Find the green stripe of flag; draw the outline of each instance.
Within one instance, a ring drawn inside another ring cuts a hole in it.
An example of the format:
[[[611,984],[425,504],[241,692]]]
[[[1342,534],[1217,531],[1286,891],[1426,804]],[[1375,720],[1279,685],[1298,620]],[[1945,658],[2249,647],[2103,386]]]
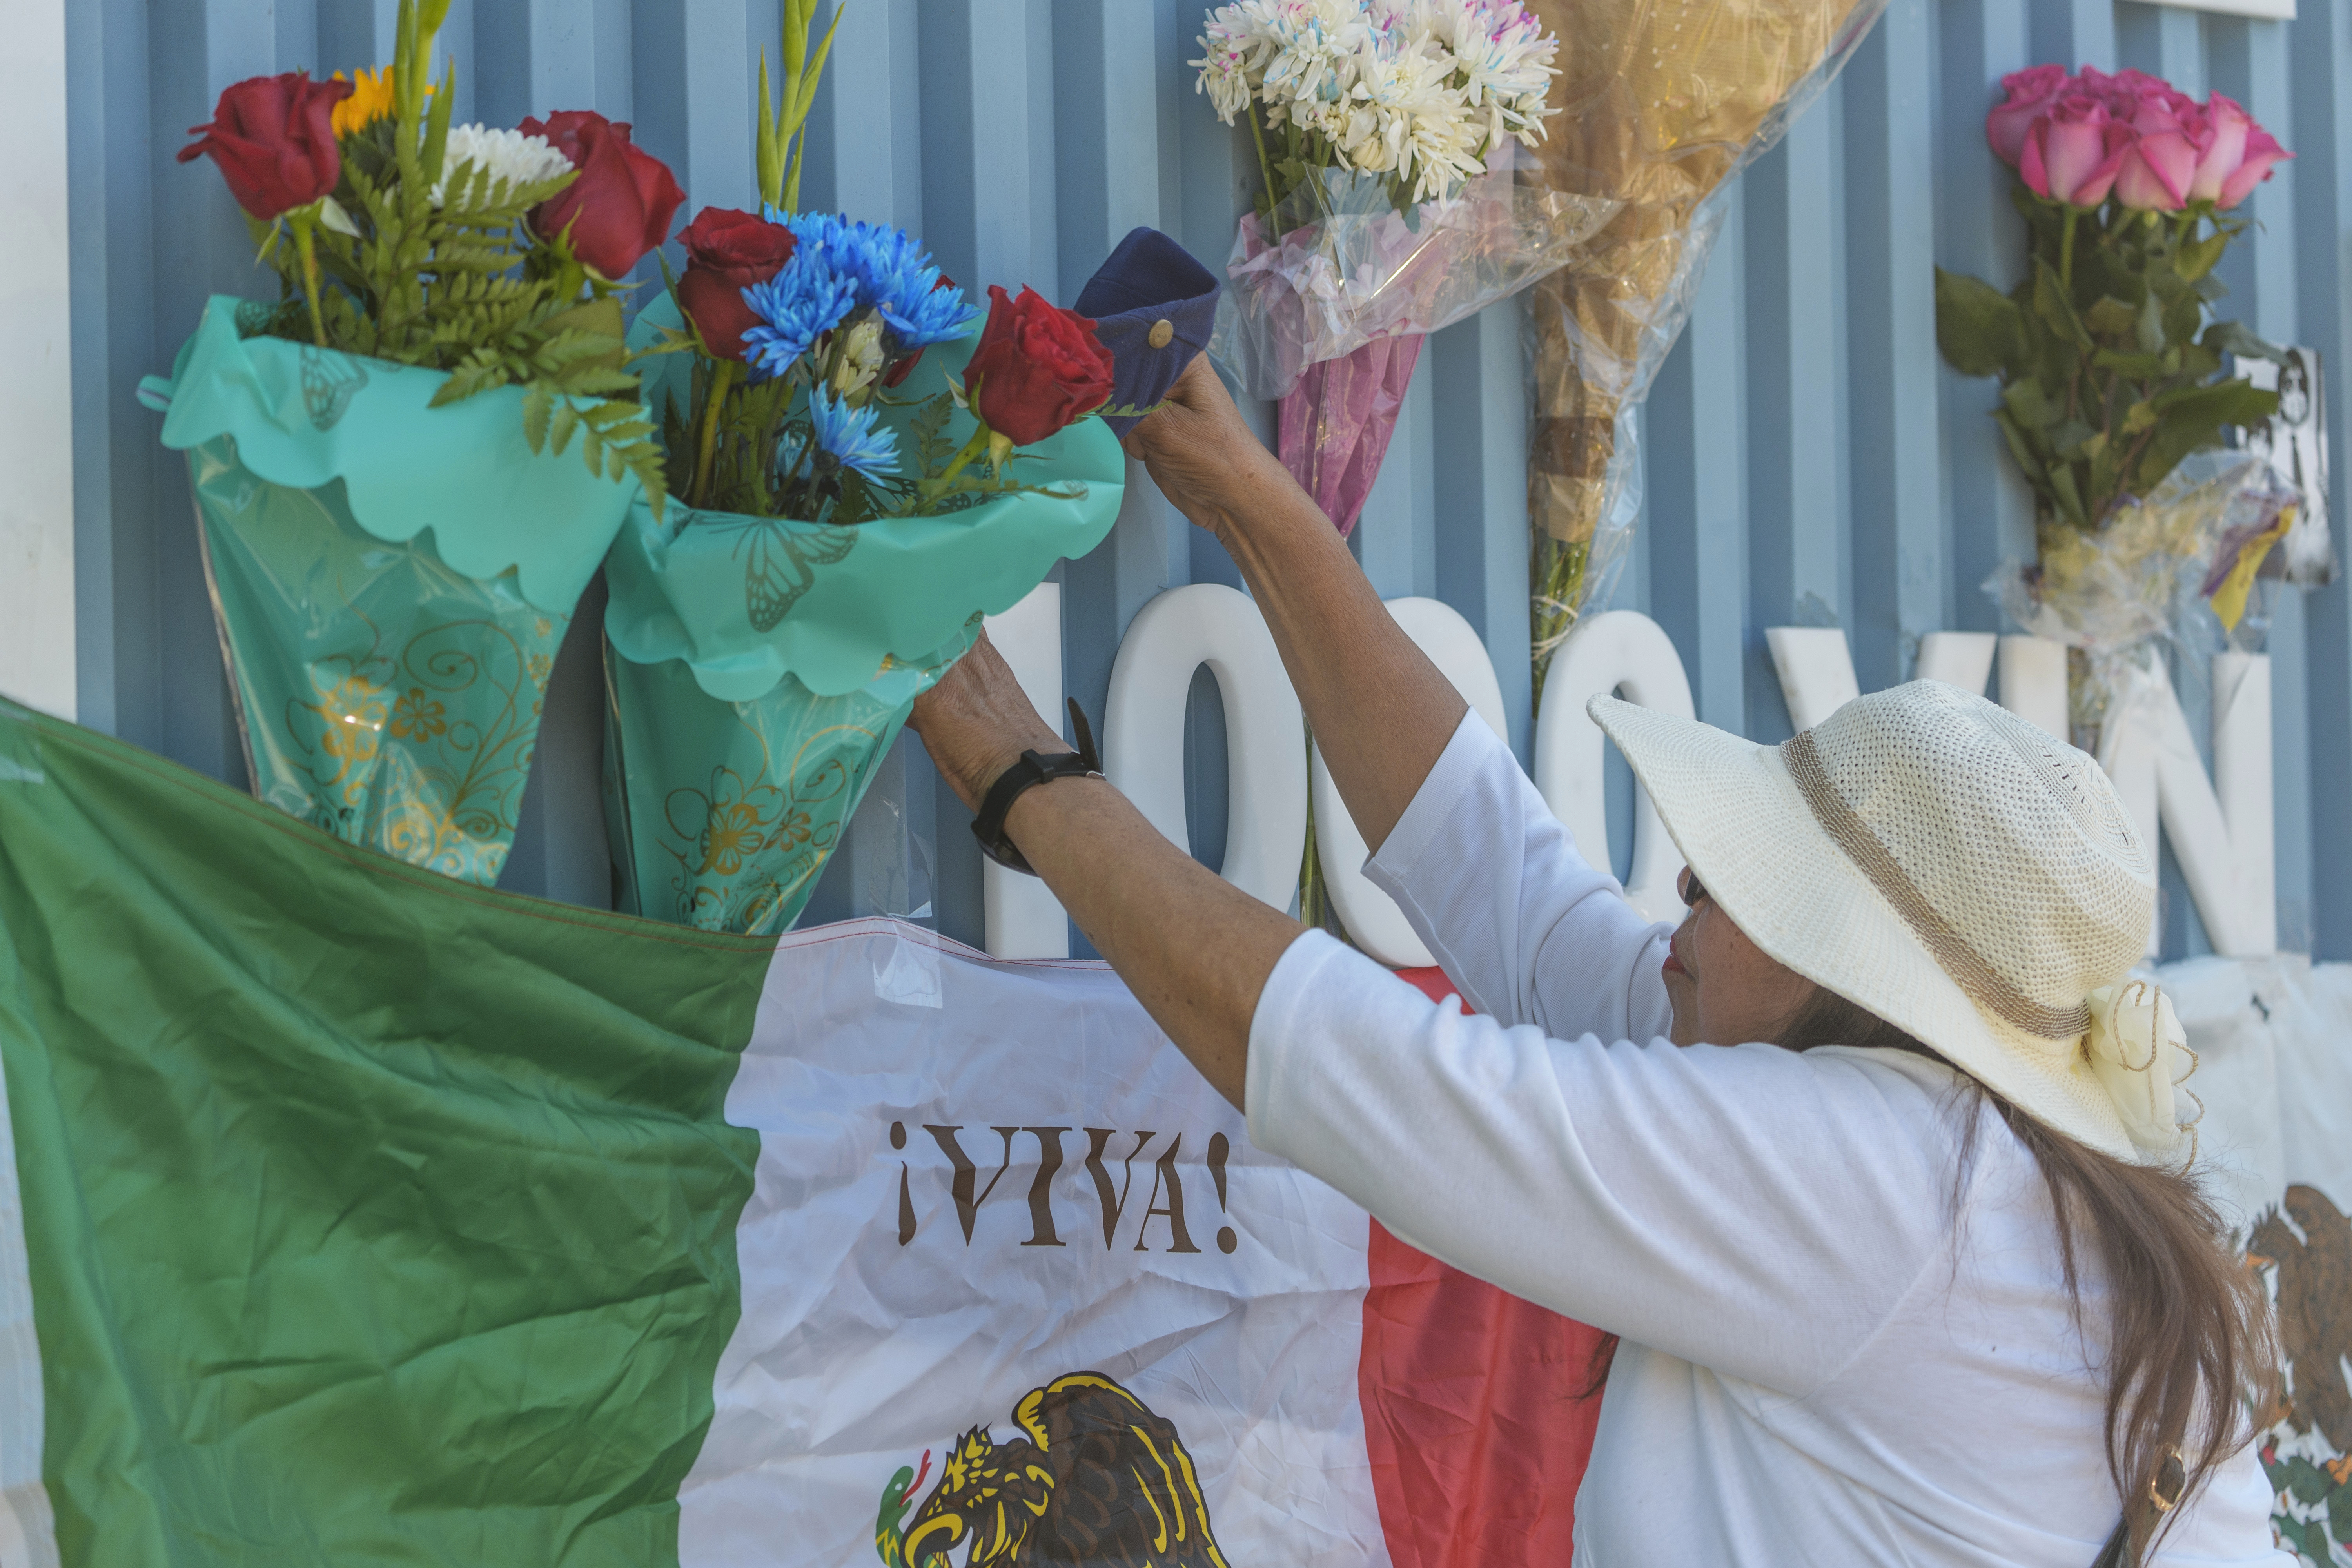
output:
[[[734,1227],[751,1189],[757,1137],[721,1120],[773,942],[691,932],[476,889],[356,849],[132,747],[0,704],[0,1027],[46,1396],[44,1473],[68,1568],[294,1564],[675,1564],[677,1491],[710,1421],[712,1373],[740,1311]]]

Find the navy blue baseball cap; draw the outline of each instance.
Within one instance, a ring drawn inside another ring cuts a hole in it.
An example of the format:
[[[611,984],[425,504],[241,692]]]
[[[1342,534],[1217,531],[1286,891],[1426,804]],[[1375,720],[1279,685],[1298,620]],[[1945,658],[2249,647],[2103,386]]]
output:
[[[1205,349],[1213,333],[1220,284],[1213,275],[1172,238],[1150,227],[1137,227],[1125,237],[1079,294],[1073,309],[1096,321],[1098,338],[1114,356],[1114,392],[1102,415],[1115,434],[1122,437],[1160,404],[1195,356]]]

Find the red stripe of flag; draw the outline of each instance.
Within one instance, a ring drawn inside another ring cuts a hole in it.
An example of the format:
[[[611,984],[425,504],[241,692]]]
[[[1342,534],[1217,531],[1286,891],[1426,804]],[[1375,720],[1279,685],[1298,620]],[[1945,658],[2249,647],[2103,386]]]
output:
[[[1574,1499],[1591,1450],[1601,1398],[1583,1396],[1605,1335],[1436,1261],[1372,1221],[1359,1378],[1368,1447],[1383,1530],[1396,1568],[1493,1568],[1570,1560]],[[1455,994],[1439,969],[1399,972],[1435,1001]]]

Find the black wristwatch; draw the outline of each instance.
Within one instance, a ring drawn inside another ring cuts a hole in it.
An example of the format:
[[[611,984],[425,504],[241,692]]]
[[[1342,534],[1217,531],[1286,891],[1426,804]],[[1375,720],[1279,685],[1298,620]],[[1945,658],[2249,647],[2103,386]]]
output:
[[[1077,751],[1046,755],[1029,750],[1000,776],[986,795],[971,827],[985,854],[993,861],[1017,873],[1036,874],[1004,833],[1005,818],[1016,797],[1034,786],[1065,777],[1103,777],[1092,731],[1081,708],[1073,698],[1067,705]]]

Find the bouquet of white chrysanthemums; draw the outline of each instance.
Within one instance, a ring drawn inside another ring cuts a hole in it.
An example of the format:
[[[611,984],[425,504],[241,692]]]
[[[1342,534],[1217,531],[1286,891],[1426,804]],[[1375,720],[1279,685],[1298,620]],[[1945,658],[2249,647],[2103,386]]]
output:
[[[1343,532],[1352,527],[1372,486],[1423,336],[1511,295],[1559,266],[1614,207],[1555,194],[1520,177],[1518,157],[1542,139],[1558,41],[1517,0],[1238,0],[1210,14],[1197,81],[1226,123],[1246,115],[1264,181],[1254,211],[1242,217],[1212,352],[1255,396],[1282,399],[1279,444],[1283,459]]]
[[[1203,37],[1199,83],[1228,125],[1255,103],[1262,110],[1250,118],[1265,180],[1258,211],[1270,219],[1286,197],[1325,169],[1380,176],[1396,211],[1454,195],[1464,183],[1486,173],[1487,156],[1508,138],[1531,147],[1541,138],[1557,40],[1515,0],[1242,0],[1213,11]]]

